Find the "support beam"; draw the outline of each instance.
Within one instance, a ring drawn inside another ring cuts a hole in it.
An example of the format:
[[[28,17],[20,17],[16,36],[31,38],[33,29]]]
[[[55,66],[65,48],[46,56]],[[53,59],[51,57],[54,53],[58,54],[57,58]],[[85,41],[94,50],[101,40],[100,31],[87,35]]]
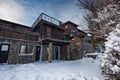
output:
[[[70,60],[70,49],[68,48],[70,48],[68,44],[67,47],[67,59]]]
[[[52,42],[49,42],[48,49],[49,47],[48,54],[48,63],[51,63],[52,61]]]

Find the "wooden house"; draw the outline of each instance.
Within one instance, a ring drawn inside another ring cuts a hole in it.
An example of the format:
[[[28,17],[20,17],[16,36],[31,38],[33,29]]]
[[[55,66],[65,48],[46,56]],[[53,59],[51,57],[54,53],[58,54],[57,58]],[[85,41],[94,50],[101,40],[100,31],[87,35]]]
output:
[[[64,33],[65,29],[61,27],[62,22],[58,20],[43,13],[42,13],[34,23],[32,26],[33,27],[30,27],[15,23],[3,20],[0,19],[0,63],[16,64],[21,63],[29,63],[37,61],[43,61],[48,60],[48,62],[52,62],[52,60],[66,59],[70,59],[69,48],[69,41],[65,40],[64,37]]]
[[[89,34],[79,29],[78,30],[78,25],[70,21],[68,21],[64,23],[60,26],[63,27],[65,29],[64,34],[65,40],[71,41],[70,42],[70,59],[78,59],[82,58],[83,55],[81,54],[92,52],[94,52],[94,48],[92,44],[92,36],[89,36]]]
[[[84,42],[87,38],[87,33],[79,29],[78,30],[78,25],[70,21],[68,21],[64,23],[61,25],[65,30],[64,33],[64,37],[65,39],[70,41],[70,45],[74,45],[76,43],[81,43],[81,42],[84,38]]]

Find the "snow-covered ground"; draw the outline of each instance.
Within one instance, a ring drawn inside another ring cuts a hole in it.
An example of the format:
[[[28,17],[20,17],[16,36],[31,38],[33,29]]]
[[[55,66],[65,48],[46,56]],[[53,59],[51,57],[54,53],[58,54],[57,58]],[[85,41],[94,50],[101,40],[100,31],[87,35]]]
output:
[[[98,57],[96,60],[95,60],[88,58],[84,58],[81,60],[64,61],[60,60],[61,61],[53,61],[53,63],[41,62],[32,63],[28,64],[9,65],[0,65],[0,80],[103,80],[103,77],[102,77],[99,65],[100,64],[99,59]]]

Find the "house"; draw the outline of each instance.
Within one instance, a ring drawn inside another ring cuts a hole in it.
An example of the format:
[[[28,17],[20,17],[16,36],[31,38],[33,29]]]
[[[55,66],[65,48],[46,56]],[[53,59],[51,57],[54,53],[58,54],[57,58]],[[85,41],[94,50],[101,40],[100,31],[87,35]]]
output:
[[[74,45],[74,44],[79,42],[82,41],[86,42],[91,43],[91,36],[89,36],[89,34],[79,29],[77,24],[74,23],[70,21],[68,21],[64,23],[63,22],[62,27],[66,30],[64,32],[64,36],[66,40],[70,40],[72,46],[72,44]],[[73,42],[73,43],[72,43],[72,42]]]
[[[69,46],[70,42],[66,40],[65,41],[64,34],[65,29],[61,27],[62,22],[58,20],[43,13],[42,13],[34,23],[32,26],[32,27],[27,26],[11,22],[0,19],[0,63],[17,64],[29,63],[37,61],[43,61],[48,60],[48,62],[52,62],[52,60],[66,59],[70,59]]]
[[[82,38],[80,37],[86,35],[83,33],[82,35],[81,33],[79,29],[78,30],[78,25],[70,21],[68,21],[64,23],[63,22],[62,27],[66,30],[64,32],[64,36],[66,40],[69,40],[71,45],[73,45],[81,40],[80,38]]]
[[[20,64],[29,63],[37,61],[47,61],[51,64],[52,60],[65,60],[78,59],[82,58],[83,55],[82,55],[85,51],[88,52],[94,52],[93,47],[91,44],[91,38],[87,33],[83,31],[78,29],[78,25],[70,21],[68,21],[64,23],[46,14],[42,13],[40,15],[33,24],[31,27],[11,22],[0,19],[0,63],[16,64]]]
[[[64,23],[63,22],[62,26],[65,30],[64,35],[65,39],[69,41],[70,41],[70,59],[79,59],[86,53],[96,52],[95,51],[94,46],[92,44],[92,36],[89,34],[79,29],[77,24],[74,23],[70,21],[68,21]]]

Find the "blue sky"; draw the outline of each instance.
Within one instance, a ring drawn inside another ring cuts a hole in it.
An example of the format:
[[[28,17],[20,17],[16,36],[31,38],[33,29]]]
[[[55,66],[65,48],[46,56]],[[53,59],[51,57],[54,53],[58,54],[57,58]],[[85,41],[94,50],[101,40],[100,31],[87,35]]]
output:
[[[69,21],[68,20],[73,22],[79,25],[80,25],[80,27],[85,29],[86,28],[86,24],[84,18],[83,19],[84,12],[77,7],[79,6],[76,6],[77,2],[77,0],[0,0],[0,18],[6,20],[14,22],[25,25],[30,26],[32,25],[37,18],[41,13],[45,13],[63,22]]]

